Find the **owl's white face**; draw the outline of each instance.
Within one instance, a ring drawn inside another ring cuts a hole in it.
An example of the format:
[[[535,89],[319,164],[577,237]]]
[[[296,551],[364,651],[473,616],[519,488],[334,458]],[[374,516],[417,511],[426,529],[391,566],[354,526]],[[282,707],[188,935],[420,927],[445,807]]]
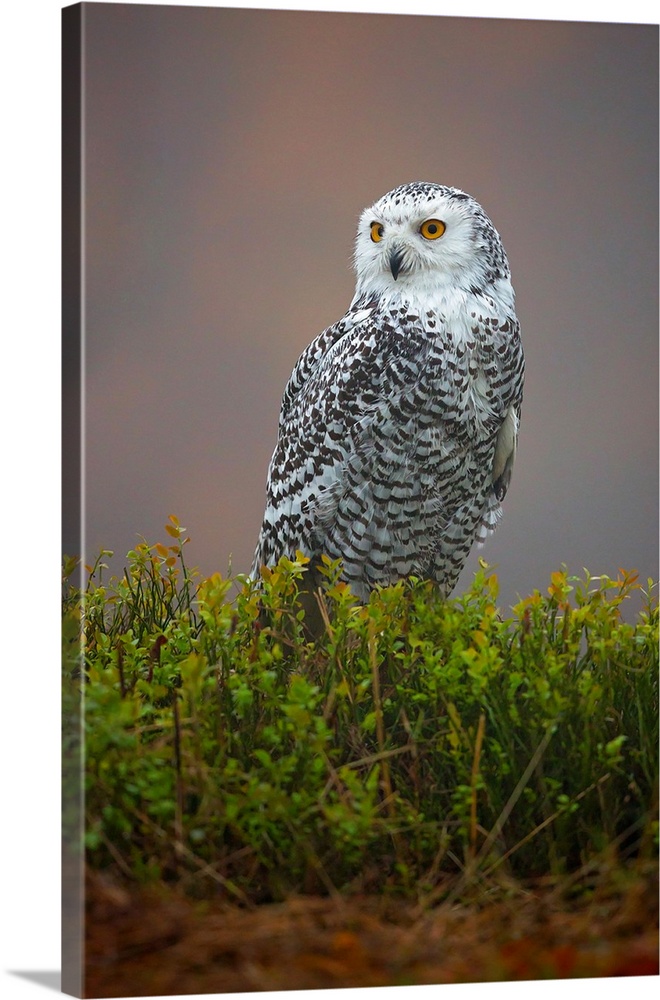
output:
[[[354,259],[357,276],[356,298],[369,295],[421,298],[444,298],[451,293],[480,290],[492,280],[492,276],[508,278],[508,269],[498,234],[475,200],[457,189],[431,184],[420,183],[402,186],[387,194],[362,213],[358,226]]]

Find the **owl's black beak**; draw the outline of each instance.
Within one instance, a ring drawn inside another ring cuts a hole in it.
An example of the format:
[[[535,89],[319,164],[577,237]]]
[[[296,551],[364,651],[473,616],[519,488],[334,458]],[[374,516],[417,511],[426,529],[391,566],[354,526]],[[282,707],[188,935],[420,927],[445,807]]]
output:
[[[389,264],[392,275],[395,281],[397,279],[402,267],[404,256],[404,250],[400,247],[394,247],[390,250],[389,257]]]

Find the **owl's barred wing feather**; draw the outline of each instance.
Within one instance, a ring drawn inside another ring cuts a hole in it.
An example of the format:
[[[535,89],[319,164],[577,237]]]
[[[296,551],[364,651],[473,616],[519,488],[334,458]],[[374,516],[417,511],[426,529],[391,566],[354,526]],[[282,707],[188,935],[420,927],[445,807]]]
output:
[[[340,321],[328,327],[312,341],[302,353],[295,365],[284,391],[280,412],[280,427],[284,424],[289,413],[294,400],[308,380],[318,368],[319,364],[327,359],[328,354],[331,350],[347,333],[366,320],[371,315],[372,309],[356,308],[350,310]]]
[[[524,361],[506,257],[497,233],[478,203],[457,189],[418,183],[397,188],[361,215],[356,251],[357,287],[350,309],[340,321],[324,330],[302,353],[283,392],[277,444],[269,467],[266,510],[251,574],[301,549],[315,564],[323,554],[342,560],[343,576],[364,601],[373,587],[413,574],[435,580],[446,594],[451,590],[471,548],[496,526],[511,476],[520,419]]]
[[[493,460],[492,478],[493,482],[493,491],[498,501],[502,501],[506,494],[511,478],[517,443],[520,414],[520,407],[512,404],[507,410],[502,424],[498,432]]]
[[[498,433],[493,460],[492,486],[488,499],[488,503],[479,525],[475,539],[480,547],[484,544],[488,536],[497,526],[502,516],[502,509],[501,504],[507,492],[511,479],[517,444],[518,431],[520,419],[520,404],[510,406]]]
[[[278,440],[269,468],[266,513],[252,573],[272,554],[275,536],[278,553],[293,556],[297,548],[309,553],[320,531],[333,520],[347,481],[357,475],[371,449],[369,442],[370,413],[380,399],[382,378],[388,363],[387,350],[374,351],[376,331],[370,322],[371,309],[350,310],[341,321],[326,330],[310,344],[298,360],[284,393],[280,414]]]

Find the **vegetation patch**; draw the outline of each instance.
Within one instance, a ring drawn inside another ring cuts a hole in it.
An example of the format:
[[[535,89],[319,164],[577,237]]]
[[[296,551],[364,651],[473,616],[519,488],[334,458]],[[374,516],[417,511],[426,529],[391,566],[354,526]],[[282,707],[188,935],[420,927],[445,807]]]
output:
[[[185,531],[173,516],[168,523],[169,544],[140,544],[130,552],[123,577],[104,579],[103,552],[79,589],[71,583],[77,561],[64,559],[64,696],[65,750],[82,725],[85,851],[89,869],[143,885],[167,881],[195,899],[219,895],[245,906],[286,899],[295,894],[382,894],[424,907],[451,899],[482,898],[497,887],[595,870],[606,858],[650,862],[657,850],[658,614],[651,581],[642,589],[633,574],[621,571],[617,579],[553,572],[548,585],[520,601],[506,617],[497,606],[498,577],[484,564],[466,594],[443,601],[429,583],[412,580],[377,590],[363,607],[339,579],[339,564],[326,562],[320,613],[326,624],[322,637],[309,642],[296,593],[305,580],[306,558],[282,559],[258,587],[245,578],[201,577],[184,563]],[[67,776],[65,826],[75,840],[76,773]],[[632,623],[622,620],[621,605],[635,591],[642,592],[641,609]]]

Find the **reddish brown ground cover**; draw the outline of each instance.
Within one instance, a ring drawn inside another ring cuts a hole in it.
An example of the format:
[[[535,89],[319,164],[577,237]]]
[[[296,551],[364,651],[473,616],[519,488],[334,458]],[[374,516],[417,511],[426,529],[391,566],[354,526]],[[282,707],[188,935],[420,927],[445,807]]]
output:
[[[615,871],[575,893],[563,885],[499,889],[493,902],[443,904],[425,909],[387,897],[301,897],[248,909],[219,901],[194,902],[172,889],[128,889],[97,875],[90,876],[87,903],[87,946],[86,997],[102,997],[282,990],[560,978],[658,975],[658,867],[646,865],[632,873]]]

